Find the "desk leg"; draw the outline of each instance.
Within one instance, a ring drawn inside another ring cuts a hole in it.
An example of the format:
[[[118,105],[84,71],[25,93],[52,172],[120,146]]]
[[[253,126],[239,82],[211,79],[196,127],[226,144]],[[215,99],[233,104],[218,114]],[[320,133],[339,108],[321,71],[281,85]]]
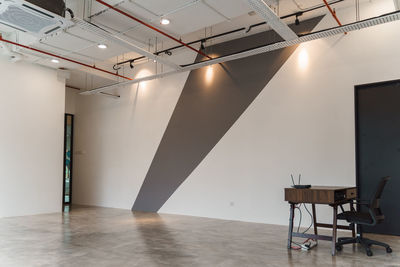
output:
[[[332,256],[334,256],[336,255],[336,251],[337,233],[337,205],[334,205],[333,208],[333,222],[332,239],[332,246],[331,250],[332,252]]]
[[[295,204],[290,203],[290,211],[289,224],[288,239],[287,248],[290,249],[291,249],[292,239],[293,228],[294,220],[294,214]]]
[[[313,217],[314,233],[316,235],[318,235],[317,223],[316,210],[315,204],[312,204],[312,213]]]

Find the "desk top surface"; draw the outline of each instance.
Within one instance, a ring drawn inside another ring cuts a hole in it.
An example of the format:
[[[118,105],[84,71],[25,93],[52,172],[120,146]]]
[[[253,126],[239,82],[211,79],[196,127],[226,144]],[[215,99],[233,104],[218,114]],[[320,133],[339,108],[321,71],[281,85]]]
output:
[[[334,204],[356,198],[357,194],[357,188],[353,186],[354,187],[338,186],[312,186],[311,188],[305,189],[285,188],[285,201],[293,203],[303,203],[326,204]]]
[[[330,191],[343,190],[357,188],[354,186],[311,186],[311,188],[303,189],[297,189],[292,187],[288,188],[285,188],[286,191],[286,189],[295,190],[325,190]]]

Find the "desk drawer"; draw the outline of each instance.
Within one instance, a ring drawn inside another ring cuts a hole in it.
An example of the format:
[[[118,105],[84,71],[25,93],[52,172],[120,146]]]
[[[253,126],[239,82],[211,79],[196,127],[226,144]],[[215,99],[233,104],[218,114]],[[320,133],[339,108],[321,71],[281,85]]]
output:
[[[355,188],[349,188],[351,189],[347,189],[346,192],[346,199],[353,199],[357,197],[357,189]]]

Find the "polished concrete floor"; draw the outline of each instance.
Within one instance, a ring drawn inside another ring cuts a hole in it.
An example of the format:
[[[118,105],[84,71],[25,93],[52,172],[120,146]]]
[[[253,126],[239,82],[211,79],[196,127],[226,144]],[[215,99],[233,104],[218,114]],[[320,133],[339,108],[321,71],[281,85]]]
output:
[[[390,243],[394,250],[393,254],[387,254],[383,249],[375,248],[373,257],[367,257],[359,247],[347,246],[335,257],[330,256],[330,242],[320,241],[319,245],[309,252],[299,251],[290,251],[286,250],[287,227],[279,226],[184,216],[143,213],[133,213],[127,210],[87,207],[76,207],[69,213],[6,218],[0,219],[0,266],[72,266],[76,267],[85,266],[203,266],[358,266],[400,266],[400,237],[372,236],[373,238]]]

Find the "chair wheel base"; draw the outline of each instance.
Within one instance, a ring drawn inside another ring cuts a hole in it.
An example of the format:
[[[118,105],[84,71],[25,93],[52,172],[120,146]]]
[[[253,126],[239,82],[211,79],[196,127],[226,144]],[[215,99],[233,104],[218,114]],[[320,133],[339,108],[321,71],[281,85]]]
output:
[[[371,256],[373,256],[373,255],[372,251],[367,251],[366,253],[368,254],[366,255],[370,257]]]
[[[338,251],[342,251],[343,247],[342,245],[336,245],[336,250]]]
[[[392,249],[389,247],[387,248],[386,249],[387,254],[388,253],[392,253]]]

